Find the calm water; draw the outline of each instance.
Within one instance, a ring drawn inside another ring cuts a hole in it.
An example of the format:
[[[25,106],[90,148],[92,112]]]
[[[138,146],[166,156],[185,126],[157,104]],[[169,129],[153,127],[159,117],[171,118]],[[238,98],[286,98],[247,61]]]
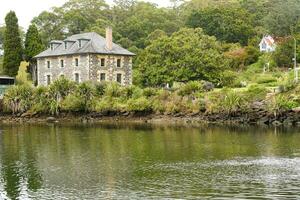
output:
[[[208,127],[196,128],[111,125],[77,126],[46,126],[0,126],[0,199],[203,199],[207,198],[216,199],[300,199],[300,129],[274,129],[215,127]]]

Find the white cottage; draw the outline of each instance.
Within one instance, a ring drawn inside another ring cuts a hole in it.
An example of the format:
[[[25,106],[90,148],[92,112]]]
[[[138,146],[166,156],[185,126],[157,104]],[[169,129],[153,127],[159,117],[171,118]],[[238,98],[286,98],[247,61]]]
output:
[[[264,36],[261,41],[259,45],[261,53],[262,52],[274,52],[276,49],[276,44],[274,38],[269,35],[265,36]]]

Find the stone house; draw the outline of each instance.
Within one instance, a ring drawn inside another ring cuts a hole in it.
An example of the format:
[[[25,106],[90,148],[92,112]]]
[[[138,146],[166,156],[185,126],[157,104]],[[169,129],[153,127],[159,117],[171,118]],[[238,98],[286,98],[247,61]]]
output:
[[[111,28],[106,28],[106,39],[94,32],[74,35],[69,37],[62,41],[58,40],[51,41],[48,49],[34,57],[37,59],[36,73],[37,85],[41,85],[45,86],[50,84],[55,80],[62,76],[80,83],[85,81],[100,82],[106,81],[107,82],[117,82],[124,86],[132,84],[132,58],[136,55],[118,45],[113,43],[112,30]]]

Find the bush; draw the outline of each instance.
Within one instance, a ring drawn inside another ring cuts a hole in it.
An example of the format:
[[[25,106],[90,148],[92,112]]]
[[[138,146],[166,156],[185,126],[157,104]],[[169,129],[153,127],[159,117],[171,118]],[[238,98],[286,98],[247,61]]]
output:
[[[152,88],[145,88],[143,91],[143,96],[147,97],[147,98],[157,95],[157,93],[158,93],[156,89]]]
[[[4,107],[6,110],[12,112],[13,114],[27,112],[25,111],[29,110],[33,103],[33,95],[34,91],[32,87],[28,85],[16,85],[18,86],[13,86],[7,89],[3,99]]]
[[[121,86],[117,83],[110,83],[112,84],[108,84],[105,90],[105,96],[112,97],[121,97],[123,95],[123,91]]]
[[[243,105],[244,105],[244,101],[243,97],[236,92],[232,91],[229,91],[229,92],[225,94],[224,99],[220,102],[222,106],[221,105],[223,112],[224,110],[227,114],[234,113],[235,113],[241,109],[242,109]]]
[[[105,93],[105,91],[107,87],[108,83],[104,82],[100,82],[102,83],[98,83],[95,85],[96,95],[101,96],[103,96]]]
[[[265,87],[261,85],[255,84],[250,86],[249,85],[248,89],[245,94],[245,99],[246,97],[247,101],[257,101],[265,99],[266,95],[267,95],[267,91],[266,87]]]
[[[178,95],[182,96],[186,96],[194,94],[196,92],[203,91],[203,84],[201,82],[197,81],[192,81],[180,87],[178,91]]]
[[[137,99],[130,99],[128,102],[128,107],[129,111],[134,112],[151,112],[152,110],[152,106],[151,101],[148,101],[150,100],[144,97],[141,97]]]
[[[273,98],[269,99],[268,103],[267,104],[267,109],[272,112],[274,112],[275,117],[276,116],[278,112],[279,113],[283,111],[291,110],[292,109],[299,106],[299,103],[289,98],[289,96],[283,95],[282,94],[275,96],[274,94]]]
[[[237,73],[233,71],[229,70],[225,70],[222,74],[220,80],[220,86],[227,87],[234,87],[236,85],[236,81],[238,78]]]

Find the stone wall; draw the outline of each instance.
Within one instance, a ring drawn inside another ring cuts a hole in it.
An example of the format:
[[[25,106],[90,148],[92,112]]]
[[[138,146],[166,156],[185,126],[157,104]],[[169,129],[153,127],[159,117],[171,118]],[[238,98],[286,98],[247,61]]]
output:
[[[100,74],[105,73],[107,83],[108,82],[116,81],[117,77],[117,73],[122,75],[122,85],[132,85],[132,58],[129,56],[116,56],[106,55],[90,54],[92,55],[85,54],[87,55],[82,55],[74,56],[76,55],[68,56],[53,57],[45,58],[40,58],[37,60],[38,68],[37,72],[38,76],[38,85],[47,85],[47,75],[50,75],[52,82],[57,79],[62,75],[67,78],[71,80],[75,80],[75,73],[78,73],[80,78],[79,82],[89,81],[100,82]],[[121,58],[121,67],[117,67],[117,60]],[[103,57],[105,60],[105,66],[101,66],[101,60]],[[75,59],[78,58],[79,62],[79,66],[75,66]],[[60,60],[64,60],[64,66],[62,69],[61,65]],[[50,61],[50,68],[47,67],[47,61]]]
[[[100,75],[101,73],[105,73],[107,82],[112,82],[116,81],[117,77],[117,74],[122,74],[122,80],[121,84],[124,85],[131,85],[132,83],[132,58],[129,56],[125,56],[97,55],[95,54],[90,56],[90,78],[91,80],[96,82],[100,82]],[[121,67],[117,67],[117,60],[121,58]],[[105,66],[101,66],[101,59],[105,59]]]
[[[46,86],[47,84],[47,75],[51,75],[51,82],[52,82],[57,79],[61,76],[63,76],[71,80],[75,80],[75,73],[78,73],[80,78],[80,82],[89,80],[89,55],[79,55],[77,56],[63,56],[57,57],[41,58],[37,60],[38,68],[37,67],[38,79],[38,85],[41,85]],[[78,58],[79,62],[79,66],[75,66],[75,58]],[[64,67],[61,67],[60,60],[64,60]],[[50,68],[48,68],[47,63],[47,61],[50,61]]]

